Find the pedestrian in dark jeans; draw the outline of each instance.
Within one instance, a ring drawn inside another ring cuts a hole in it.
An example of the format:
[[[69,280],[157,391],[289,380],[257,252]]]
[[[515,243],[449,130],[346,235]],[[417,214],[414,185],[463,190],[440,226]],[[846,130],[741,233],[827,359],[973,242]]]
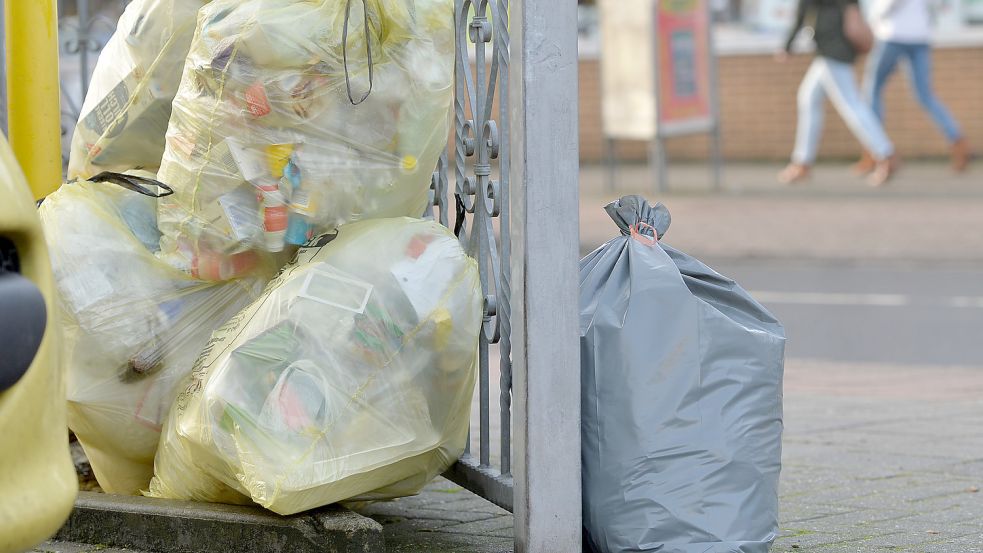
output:
[[[882,185],[891,177],[897,165],[894,147],[876,116],[860,94],[852,69],[857,53],[855,48],[847,38],[844,31],[844,13],[849,7],[857,9],[857,0],[799,0],[795,24],[790,33],[783,52],[777,56],[780,61],[785,59],[790,51],[795,37],[808,19],[812,23],[817,54],[803,79],[798,92],[798,117],[795,147],[791,162],[778,176],[781,182],[789,184],[806,179],[816,156],[822,131],[824,114],[824,99],[828,97],[849,128],[875,160],[868,181],[871,185]]]
[[[958,124],[933,91],[931,74],[930,11],[927,0],[874,0],[867,16],[877,42],[868,60],[864,77],[864,95],[880,121],[884,120],[882,96],[884,86],[902,58],[907,59],[912,86],[921,105],[941,130],[951,146],[952,168],[958,172],[965,171],[971,156],[970,147]],[[856,167],[860,173],[874,169],[870,154],[866,152]]]

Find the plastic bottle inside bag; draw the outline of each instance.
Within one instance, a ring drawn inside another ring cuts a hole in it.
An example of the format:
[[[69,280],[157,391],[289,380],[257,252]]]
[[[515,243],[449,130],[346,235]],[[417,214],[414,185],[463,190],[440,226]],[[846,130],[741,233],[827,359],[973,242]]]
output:
[[[184,270],[195,264],[183,251],[224,255],[252,249],[264,254],[282,251],[344,224],[366,218],[420,215],[426,205],[431,171],[446,144],[453,82],[453,5],[449,0],[367,0],[364,4],[327,1],[267,0],[214,0],[201,11],[198,34],[190,51],[168,129],[168,141],[159,177],[175,187],[175,199],[160,204],[161,256]],[[255,188],[255,207],[250,214],[237,189],[246,184]]]

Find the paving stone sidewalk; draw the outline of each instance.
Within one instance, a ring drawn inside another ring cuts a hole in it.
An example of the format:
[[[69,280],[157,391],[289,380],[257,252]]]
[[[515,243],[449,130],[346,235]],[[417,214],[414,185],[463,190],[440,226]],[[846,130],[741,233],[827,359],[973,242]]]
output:
[[[780,166],[764,164],[740,164],[727,167],[727,184],[723,193],[708,193],[708,171],[702,166],[682,165],[673,170],[672,193],[656,193],[646,166],[630,165],[619,169],[616,191],[606,188],[604,167],[585,166],[580,174],[581,206],[580,214],[581,250],[585,253],[612,237],[616,230],[602,206],[624,194],[640,194],[654,202],[661,201],[670,209],[672,221],[666,242],[694,256],[711,260],[762,258],[838,260],[843,262],[886,261],[920,262],[929,261],[983,261],[983,166],[975,173],[952,175],[942,163],[909,163],[893,182],[882,189],[872,189],[852,175],[845,165],[818,166],[811,182],[792,187],[777,184],[774,176]]]
[[[785,386],[786,429],[781,486],[782,534],[774,551],[818,551],[832,553],[893,551],[919,553],[970,553],[983,551],[983,393],[983,367],[896,366],[866,363],[840,363],[794,360],[789,363]]]
[[[840,363],[792,359],[787,363],[785,407],[786,427],[781,484],[781,534],[772,551],[782,553],[813,551],[824,553],[888,552],[927,553],[983,553],[983,413],[983,367],[894,366],[869,363]],[[417,497],[377,504],[362,511],[385,525],[387,553],[459,552],[494,553],[511,551],[512,516],[446,480],[439,480]]]
[[[513,518],[510,513],[446,480],[441,478],[430,485],[418,496],[373,505],[358,511],[383,524],[387,553],[504,553],[513,551]]]

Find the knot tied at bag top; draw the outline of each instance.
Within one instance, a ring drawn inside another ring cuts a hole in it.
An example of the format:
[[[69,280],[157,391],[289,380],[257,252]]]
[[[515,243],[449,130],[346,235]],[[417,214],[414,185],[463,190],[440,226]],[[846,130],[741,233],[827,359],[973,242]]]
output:
[[[623,236],[631,236],[642,243],[653,245],[664,236],[670,226],[671,218],[669,211],[662,203],[658,203],[654,206],[650,205],[646,199],[637,195],[625,196],[606,205],[604,209],[618,226]]]

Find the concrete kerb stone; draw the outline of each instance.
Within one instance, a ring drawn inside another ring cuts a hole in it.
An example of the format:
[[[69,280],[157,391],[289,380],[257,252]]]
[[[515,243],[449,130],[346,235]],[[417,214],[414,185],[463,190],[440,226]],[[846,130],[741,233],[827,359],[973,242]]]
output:
[[[343,508],[332,506],[290,516],[280,516],[257,507],[200,503],[88,492],[80,492],[73,513],[54,539],[68,541],[129,548],[156,553],[212,553],[216,552],[245,553],[374,553],[384,551],[382,527],[378,522]]]

